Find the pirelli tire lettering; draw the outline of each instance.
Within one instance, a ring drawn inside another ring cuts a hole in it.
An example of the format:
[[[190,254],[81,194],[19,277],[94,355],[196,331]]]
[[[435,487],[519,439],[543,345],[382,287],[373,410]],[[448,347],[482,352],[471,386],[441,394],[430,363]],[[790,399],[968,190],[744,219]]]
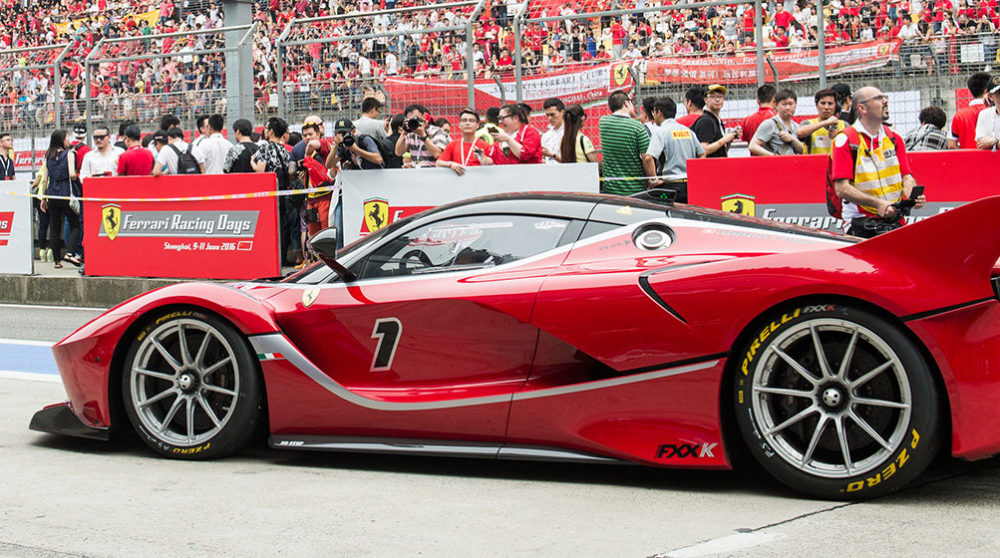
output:
[[[935,378],[917,343],[902,324],[848,305],[814,304],[776,311],[757,324],[743,348],[737,348],[732,395],[737,424],[751,454],[769,472],[791,488],[819,498],[852,499],[878,496],[896,490],[918,476],[934,458],[940,443],[940,403]]]

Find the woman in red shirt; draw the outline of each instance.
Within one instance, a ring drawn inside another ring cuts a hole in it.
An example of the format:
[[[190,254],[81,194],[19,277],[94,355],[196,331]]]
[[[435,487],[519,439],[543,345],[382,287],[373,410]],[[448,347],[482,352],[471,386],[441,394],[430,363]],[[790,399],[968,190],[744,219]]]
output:
[[[518,105],[508,104],[501,107],[498,120],[503,131],[490,132],[494,140],[490,155],[496,164],[542,164],[542,155],[541,136],[538,130],[528,124],[528,116]]]

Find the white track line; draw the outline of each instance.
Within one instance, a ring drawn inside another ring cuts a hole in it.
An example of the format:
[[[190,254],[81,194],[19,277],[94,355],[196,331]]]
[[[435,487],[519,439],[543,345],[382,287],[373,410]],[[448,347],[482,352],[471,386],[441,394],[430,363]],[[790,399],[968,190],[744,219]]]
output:
[[[10,308],[33,309],[65,310],[100,312],[105,312],[108,308],[90,307],[57,306],[47,305],[21,304],[5,303],[0,303],[0,308]]]
[[[25,372],[0,370],[0,378],[43,382],[48,383],[55,383],[62,384],[61,376],[54,374],[33,373]]]
[[[738,533],[717,538],[662,554],[657,554],[650,558],[693,558],[721,554],[725,555],[736,551],[770,542],[785,536],[779,533],[770,533],[763,531],[756,531],[747,533]]]
[[[6,339],[0,338],[0,344],[20,345],[25,346],[34,346],[51,347],[56,343],[52,342],[31,340],[17,339]]]

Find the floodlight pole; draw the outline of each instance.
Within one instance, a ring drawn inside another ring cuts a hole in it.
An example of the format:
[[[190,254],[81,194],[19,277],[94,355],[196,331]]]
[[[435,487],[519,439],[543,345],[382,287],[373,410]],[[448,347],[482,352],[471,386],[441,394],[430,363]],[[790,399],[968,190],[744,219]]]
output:
[[[253,76],[252,37],[248,42],[240,31],[235,29],[225,33],[226,55],[226,119],[228,128],[236,120],[244,118],[253,120]],[[251,26],[253,1],[249,0],[224,0],[223,4],[224,20],[229,27]]]

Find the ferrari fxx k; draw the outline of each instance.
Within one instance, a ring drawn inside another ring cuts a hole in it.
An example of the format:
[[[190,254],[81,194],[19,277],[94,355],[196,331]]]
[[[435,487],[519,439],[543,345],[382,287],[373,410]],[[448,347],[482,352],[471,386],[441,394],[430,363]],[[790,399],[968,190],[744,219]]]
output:
[[[392,224],[336,252],[336,230],[325,230],[312,243],[325,261],[281,280],[234,283],[190,283],[161,288],[115,307],[53,346],[70,401],[37,412],[32,429],[105,439],[118,429],[132,429],[157,452],[174,458],[199,459],[228,456],[265,434],[273,448],[434,454],[494,458],[627,462],[666,467],[730,468],[733,453],[744,448],[773,476],[798,491],[824,498],[874,497],[899,488],[916,478],[944,445],[958,458],[977,459],[1000,453],[1000,312],[994,266],[1000,251],[1000,236],[990,222],[1000,211],[1000,197],[986,198],[867,241],[657,200],[655,192],[642,198],[556,194],[499,195],[442,206]]]

